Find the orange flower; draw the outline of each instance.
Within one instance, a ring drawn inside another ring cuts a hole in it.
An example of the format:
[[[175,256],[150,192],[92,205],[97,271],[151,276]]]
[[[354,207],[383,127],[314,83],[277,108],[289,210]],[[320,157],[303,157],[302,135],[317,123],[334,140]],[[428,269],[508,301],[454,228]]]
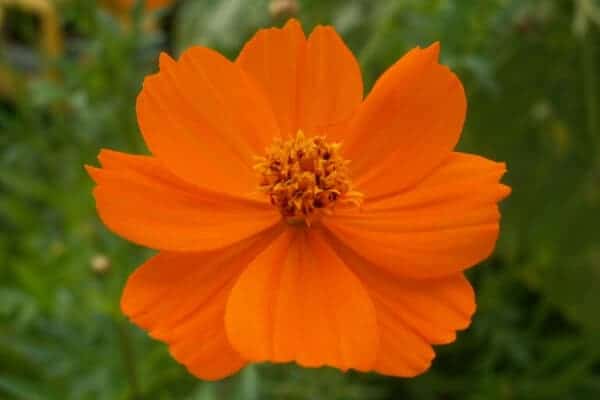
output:
[[[234,63],[206,47],[189,48],[177,62],[164,54],[160,56],[160,72],[147,78],[137,102],[138,121],[152,157],[103,150],[99,157],[103,169],[87,167],[97,186],[94,191],[100,217],[111,230],[138,244],[161,251],[134,272],[127,282],[121,303],[124,313],[153,337],[168,343],[172,356],[200,378],[217,379],[230,375],[250,362],[295,362],[306,367],[328,366],[407,377],[423,373],[435,357],[431,345],[454,342],[457,330],[466,329],[476,308],[473,290],[462,272],[490,255],[498,236],[500,216],[497,205],[511,190],[498,182],[506,166],[478,156],[453,151],[461,133],[466,111],[465,93],[459,79],[438,61],[439,45],[413,49],[383,74],[364,101],[359,65],[332,27],[317,27],[307,39],[297,21],[292,20],[282,29],[262,29],[247,43]]]

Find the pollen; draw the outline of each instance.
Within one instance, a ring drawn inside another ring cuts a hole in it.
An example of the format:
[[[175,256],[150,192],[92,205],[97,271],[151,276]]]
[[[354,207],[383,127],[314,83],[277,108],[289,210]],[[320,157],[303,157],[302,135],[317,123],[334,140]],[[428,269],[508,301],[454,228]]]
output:
[[[287,140],[276,139],[266,151],[266,155],[256,158],[255,170],[259,173],[259,189],[269,196],[271,204],[279,209],[283,217],[290,223],[304,222],[309,226],[320,214],[330,215],[336,206],[342,204],[359,207],[362,202],[363,196],[360,192],[353,190],[348,169],[349,161],[344,159],[340,154],[341,143],[328,142],[324,136],[306,137],[300,129],[295,137]]]

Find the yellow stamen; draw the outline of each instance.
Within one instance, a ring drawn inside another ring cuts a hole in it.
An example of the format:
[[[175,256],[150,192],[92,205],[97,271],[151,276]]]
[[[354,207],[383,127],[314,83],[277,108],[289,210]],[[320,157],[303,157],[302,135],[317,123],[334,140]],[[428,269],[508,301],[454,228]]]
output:
[[[300,129],[295,138],[286,140],[276,139],[266,152],[265,156],[257,158],[255,169],[260,175],[259,189],[268,195],[272,204],[279,208],[282,215],[291,223],[303,222],[309,225],[320,214],[331,214],[336,204],[347,204],[358,206],[362,203],[363,194],[352,189],[347,166],[349,161],[342,159],[339,150],[342,144],[327,142],[324,136],[306,137]]]

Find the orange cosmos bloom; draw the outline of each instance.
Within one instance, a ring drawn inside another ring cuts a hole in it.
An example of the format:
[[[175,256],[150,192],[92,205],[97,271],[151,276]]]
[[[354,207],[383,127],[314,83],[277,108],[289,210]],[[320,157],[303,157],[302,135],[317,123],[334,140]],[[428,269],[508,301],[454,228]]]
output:
[[[101,169],[87,167],[97,185],[94,192],[99,213],[106,226],[133,242],[159,250],[158,254],[135,271],[126,284],[121,304],[125,314],[155,338],[168,343],[172,355],[198,377],[212,380],[228,376],[250,362],[294,362],[307,367],[327,366],[408,377],[425,372],[435,355],[431,345],[451,343],[469,324],[475,309],[474,292],[462,272],[490,255],[496,243],[500,216],[497,205],[511,190],[498,182],[506,166],[475,155],[453,151],[461,133],[466,111],[465,93],[459,79],[438,61],[439,45],[413,49],[383,74],[365,100],[358,62],[332,28],[319,26],[306,38],[298,22],[292,19],[283,29],[262,29],[247,43],[234,63],[206,47],[189,48],[177,62],[163,53],[158,73],[147,78],[137,101],[138,122],[152,156],[131,155],[107,150],[100,152]]]

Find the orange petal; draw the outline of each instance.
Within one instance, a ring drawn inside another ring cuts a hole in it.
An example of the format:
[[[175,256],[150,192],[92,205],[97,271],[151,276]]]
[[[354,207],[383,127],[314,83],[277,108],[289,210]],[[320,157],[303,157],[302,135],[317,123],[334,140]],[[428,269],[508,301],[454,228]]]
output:
[[[163,167],[161,162],[152,157],[130,156],[113,152],[103,152],[100,157],[107,168],[101,169],[86,167],[98,186],[93,190],[99,215],[107,227],[116,233],[136,243],[152,248],[175,251],[201,251],[222,248],[268,228],[278,223],[281,217],[270,205],[261,202],[234,198],[199,190],[194,186],[180,180]]]
[[[459,139],[466,113],[466,100],[464,90],[458,78],[446,67],[438,63],[439,47],[437,43],[423,50],[416,48],[408,53],[382,75],[358,111],[348,130],[345,149],[357,184],[365,195],[373,197],[400,191],[416,183],[443,161],[453,149]]]
[[[211,49],[195,47],[187,50],[177,63],[164,54],[160,60],[161,71],[145,79],[143,89],[137,100],[138,121],[145,140],[152,153],[158,157],[170,170],[184,180],[214,191],[232,194],[243,194],[253,191],[256,186],[256,177],[252,167],[254,163],[253,156],[262,153],[264,149],[279,133],[275,118],[267,100],[258,88],[239,67]]]
[[[376,361],[372,369],[382,374],[400,377],[413,377],[423,373],[429,369],[432,361],[435,357],[435,353],[429,344],[419,335],[413,330],[407,327],[402,321],[395,318],[392,314],[379,311],[380,307],[377,300],[374,301],[377,311],[380,339],[380,346]]]
[[[282,135],[289,136],[296,133],[298,126],[297,113],[298,79],[305,55],[306,39],[298,21],[291,19],[283,29],[271,28],[258,31],[251,40],[247,42],[236,61],[247,73],[255,79],[267,96],[276,115]]]
[[[361,102],[363,91],[360,69],[356,59],[332,27],[317,26],[306,41],[299,22],[291,19],[282,30],[273,28],[259,31],[245,46],[237,61],[259,84],[267,95],[277,115],[281,132],[285,135],[295,134],[298,129],[302,129],[308,134],[322,132],[325,127],[341,122],[348,119]]]
[[[219,379],[238,371],[246,362],[230,345],[225,334],[223,319],[227,297],[236,279],[250,260],[267,245],[277,232],[272,230],[267,233],[247,239],[220,251],[201,253],[177,253],[161,252],[136,270],[129,278],[121,300],[121,309],[135,323],[149,331],[150,335],[169,344],[169,349],[173,356],[194,374],[204,379]]]
[[[375,303],[378,314],[388,314],[388,317],[400,321],[431,344],[445,344],[455,341],[456,331],[464,329],[469,326],[476,308],[474,291],[466,278],[461,273],[435,279],[420,280],[396,276],[380,269],[367,261],[329,235],[327,238],[340,257],[357,276],[368,291]]]
[[[231,293],[227,306],[225,320],[227,334],[234,348],[248,360],[282,362],[295,361],[301,365],[311,367],[327,365],[345,370],[349,368],[364,370],[371,368],[375,358],[378,344],[377,327],[372,303],[358,279],[353,275],[322,239],[311,230],[292,228],[256,258],[242,274]]]
[[[318,131],[326,133],[326,127],[347,120],[359,106],[362,100],[363,88],[361,73],[359,65],[354,56],[333,28],[329,26],[317,26],[308,38],[306,53],[306,62],[304,70],[299,82],[300,86],[298,110],[299,128],[310,134]]]
[[[474,265],[489,256],[494,249],[499,229],[500,214],[496,203],[508,195],[511,189],[497,182],[505,170],[504,164],[493,162],[482,157],[454,152],[448,159],[429,176],[411,190],[376,201],[365,202],[362,210],[339,210],[334,217],[322,220],[324,224],[345,244],[370,261],[394,274],[419,278],[439,277],[454,274]]]
[[[130,154],[103,148],[99,153],[98,158],[103,170],[134,176],[138,181],[142,181],[151,184],[162,184],[166,188],[170,188],[174,187],[184,191],[194,191],[200,193],[208,193],[196,186],[183,181],[174,175],[166,168],[162,162],[155,157],[150,156]],[[100,180],[100,175],[95,172],[89,173],[94,180],[97,176]],[[87,171],[96,171],[97,169],[92,167]]]
[[[465,329],[471,324],[471,318],[476,308],[474,292],[470,284],[462,273],[437,279],[419,280],[404,278],[397,278],[390,274],[382,273],[372,266],[357,273],[367,288],[377,307],[379,313],[388,313],[390,319],[396,319],[414,331],[429,343],[434,344],[447,344],[453,342],[456,338],[456,331]]]
[[[476,307],[472,287],[461,273],[437,279],[418,280],[396,276],[383,271],[362,258],[329,235],[328,239],[339,256],[361,281],[367,290],[375,305],[381,340],[380,348],[374,369],[381,373],[398,376],[415,376],[425,371],[429,366],[434,356],[430,344],[445,344],[455,341],[457,331],[468,327]]]

